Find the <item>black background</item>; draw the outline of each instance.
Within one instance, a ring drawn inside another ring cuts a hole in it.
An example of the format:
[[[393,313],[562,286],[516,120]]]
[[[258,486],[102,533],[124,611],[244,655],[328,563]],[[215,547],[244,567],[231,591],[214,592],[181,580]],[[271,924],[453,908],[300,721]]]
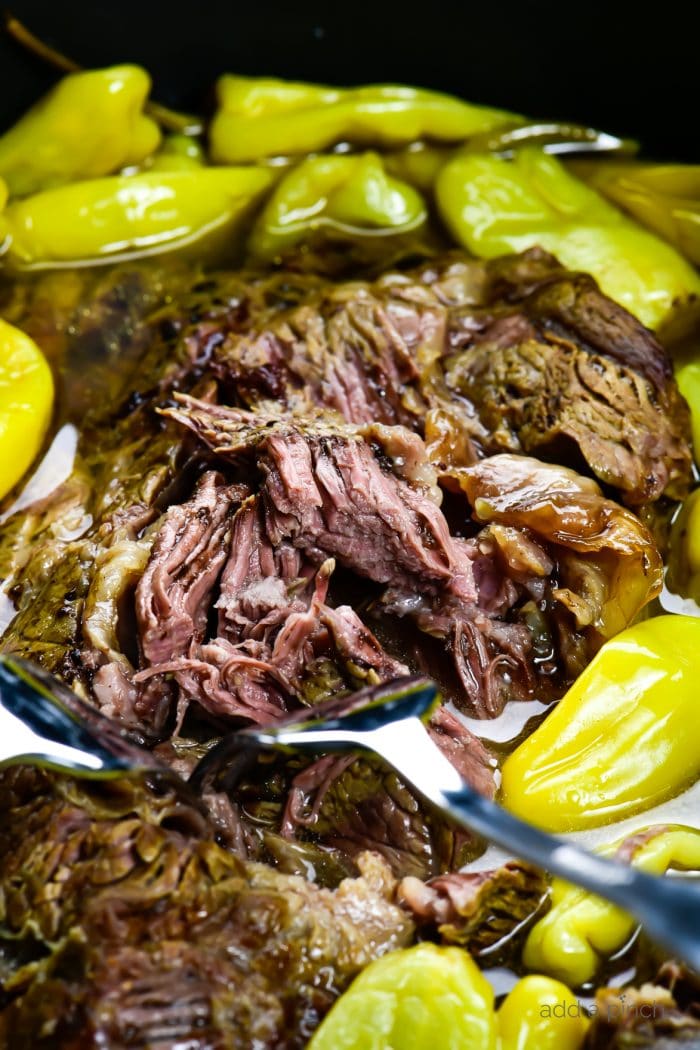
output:
[[[10,8],[35,32],[87,66],[133,61],[146,65],[154,77],[154,96],[166,103],[200,109],[211,103],[211,84],[223,70],[343,83],[398,81],[447,90],[466,98],[542,117],[576,120],[642,139],[646,153],[663,158],[700,161],[698,0],[601,4],[572,1],[509,4],[496,0],[457,4],[425,0],[418,4],[357,0],[279,4],[255,0],[195,0],[169,4],[122,0],[118,3],[80,2],[76,0],[8,0]],[[52,81],[52,74],[4,37],[0,41],[0,127],[7,125]]]

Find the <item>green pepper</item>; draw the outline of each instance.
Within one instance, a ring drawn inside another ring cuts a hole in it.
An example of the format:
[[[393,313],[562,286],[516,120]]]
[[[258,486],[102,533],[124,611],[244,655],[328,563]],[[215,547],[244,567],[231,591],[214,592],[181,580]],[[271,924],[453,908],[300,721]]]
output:
[[[324,150],[337,143],[348,142],[361,146],[399,147],[422,138],[456,143],[472,135],[497,127],[521,122],[521,118],[507,112],[470,104],[443,94],[404,86],[378,85],[344,89],[305,83],[227,75],[217,83],[219,107],[210,127],[211,155],[215,163],[237,163],[260,160],[265,157],[291,155]]]
[[[372,962],[357,978],[335,1004],[310,1041],[308,1050],[433,1050],[438,1044],[441,1050],[497,1050],[497,1028],[491,987],[469,955],[461,949],[424,943],[411,948],[394,952]]]
[[[691,360],[676,368],[675,375],[678,386],[689,405],[691,412],[692,435],[696,461],[700,460],[700,361]]]
[[[249,168],[202,168],[188,171],[156,172],[86,181],[50,190],[10,204],[0,216],[0,244],[4,235],[7,240],[7,262],[17,268],[39,268],[71,263],[76,264],[152,254],[197,243],[230,242],[238,227],[271,184],[275,177],[268,169]]]
[[[700,737],[688,730],[695,722],[697,710],[697,684],[700,673],[700,618],[669,615],[649,619],[626,630],[606,643],[543,723],[507,758],[502,770],[502,800],[508,810],[552,832],[566,832],[609,823],[653,806],[674,795],[694,781],[700,773]]]
[[[684,503],[672,526],[669,548],[668,567],[666,581],[669,591],[682,597],[691,599],[700,606],[700,489],[696,489]]]
[[[626,307],[646,325],[656,327],[665,320],[674,307],[700,293],[700,276],[671,246],[637,225],[571,173],[555,158],[536,148],[525,148],[509,160],[493,156],[464,153],[450,161],[438,175],[435,188],[439,212],[456,239],[475,254],[486,258],[539,245],[555,254],[566,267],[592,273],[605,293]]]
[[[0,138],[0,174],[6,182],[12,195],[25,195],[76,180],[99,177],[140,162],[157,148],[161,137],[157,124],[142,111],[150,89],[150,77],[141,67],[125,65],[98,70],[75,73],[65,77],[39,102]]]
[[[194,137],[182,134],[172,134],[165,136],[158,151],[146,159],[142,166],[142,170],[155,171],[174,171],[198,169],[203,167],[206,162],[204,150],[200,141]]]
[[[262,260],[276,259],[319,227],[327,227],[352,235],[377,235],[388,232],[400,233],[415,229],[426,222],[427,208],[421,196],[410,186],[387,175],[380,158],[375,152],[350,156],[329,155],[307,158],[282,178],[257,221],[252,233],[249,247],[253,255]]]
[[[525,977],[517,982],[500,1007],[497,1014],[500,1034],[499,1050],[580,1050],[585,1038],[588,1022],[584,1009],[567,986],[548,977],[533,974]]]
[[[673,244],[696,265],[700,265],[700,165],[663,165],[634,162],[609,162],[599,161],[577,162],[571,166],[578,175],[645,225]]]
[[[547,973],[575,987],[592,979],[603,961],[623,947],[633,932],[636,924],[634,919],[625,912],[607,901],[559,879],[553,879],[551,895],[552,908],[530,931],[524,948],[523,961],[527,967]],[[604,855],[625,854],[633,865],[650,874],[661,875],[669,869],[700,870],[700,831],[682,826],[668,826],[649,830],[651,834],[639,831],[631,840],[631,857],[628,850],[620,849],[627,842],[617,842],[600,850]]]
[[[0,177],[0,211],[2,211],[8,199],[9,193],[6,183]]]

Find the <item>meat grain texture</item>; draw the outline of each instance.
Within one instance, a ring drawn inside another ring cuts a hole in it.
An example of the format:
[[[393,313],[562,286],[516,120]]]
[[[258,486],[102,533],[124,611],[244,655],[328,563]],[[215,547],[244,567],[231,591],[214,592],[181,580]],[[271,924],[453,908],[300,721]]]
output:
[[[0,573],[8,616],[1,645],[50,669],[183,772],[212,740],[243,720],[269,725],[283,714],[412,672],[435,676],[446,699],[428,729],[449,759],[483,794],[494,795],[496,760],[458,716],[494,717],[511,701],[536,698],[554,702],[606,638],[620,630],[660,589],[662,562],[649,528],[691,484],[688,414],[664,352],[654,337],[585,278],[538,251],[483,263],[452,254],[369,281],[332,282],[305,273],[194,275],[145,267],[49,276],[4,290],[3,315],[25,326],[49,353],[63,388],[60,424],[80,424],[77,455],[64,481],[16,513],[7,505],[0,528]],[[475,953],[502,942],[547,898],[540,875],[514,866],[476,879],[457,870],[481,845],[428,811],[392,771],[363,758],[261,759],[228,795],[209,795],[209,822],[168,798],[124,785],[100,793],[59,778],[22,771],[1,777],[0,922],[0,1044],[8,1047],[302,1047],[335,998],[370,959],[426,935],[468,945]]]

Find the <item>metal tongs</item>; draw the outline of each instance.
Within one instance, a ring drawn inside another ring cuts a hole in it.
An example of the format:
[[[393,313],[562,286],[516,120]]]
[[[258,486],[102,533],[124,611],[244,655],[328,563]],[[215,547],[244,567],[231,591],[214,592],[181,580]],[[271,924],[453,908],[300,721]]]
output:
[[[455,822],[515,855],[611,901],[634,916],[652,938],[694,969],[700,971],[700,885],[684,879],[651,876],[621,862],[600,857],[515,818],[496,803],[481,796],[465,782],[426,731],[425,725],[439,701],[436,685],[424,678],[406,678],[319,705],[310,719],[306,711],[291,716],[272,727],[244,729],[228,734],[199,761],[187,784],[145,750],[129,742],[124,730],[93,710],[53,677],[19,660],[0,657],[0,766],[22,763],[32,763],[81,776],[100,778],[133,775],[165,777],[191,795],[210,788],[230,788],[259,750],[311,753],[356,752],[376,755],[389,764],[430,803]]]

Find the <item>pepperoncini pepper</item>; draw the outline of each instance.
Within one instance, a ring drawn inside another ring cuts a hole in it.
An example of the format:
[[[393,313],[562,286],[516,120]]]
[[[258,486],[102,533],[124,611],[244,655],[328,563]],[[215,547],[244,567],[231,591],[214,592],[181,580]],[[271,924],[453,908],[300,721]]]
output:
[[[691,412],[691,422],[693,442],[696,462],[700,461],[700,361],[691,360],[681,365],[675,369],[675,377],[679,388],[689,405]]]
[[[700,265],[700,165],[664,165],[635,162],[583,161],[572,165],[575,172],[606,196],[675,246],[696,265]]]
[[[522,122],[520,118],[504,111],[473,105],[443,94],[404,86],[376,85],[345,89],[271,79],[226,75],[219,79],[217,86],[219,108],[210,127],[210,146],[214,162],[232,164],[259,160],[269,156],[281,156],[320,151],[345,141],[362,146],[398,147],[422,138],[458,143],[471,135],[497,127]]]
[[[499,1050],[578,1050],[583,1044],[588,1026],[588,1021],[584,1009],[567,986],[548,977],[533,974],[518,981],[500,1007],[497,1014],[500,1036]]]
[[[512,161],[485,154],[462,153],[449,162],[439,174],[434,188],[440,214],[455,237],[476,256],[491,257],[510,252],[519,252],[536,245],[553,252],[566,267],[591,273],[608,296],[621,303],[649,327],[658,327],[675,307],[700,293],[700,277],[673,247],[639,226],[572,174],[555,158],[531,146],[516,153]]]
[[[241,168],[203,168],[170,172],[148,172],[131,176],[120,176],[71,184],[11,203],[0,216],[0,244],[4,235],[7,240],[7,259],[11,266],[19,268],[47,267],[69,263],[75,264],[152,254],[216,239],[228,243],[241,223],[274,180],[273,173],[260,167]]]
[[[329,155],[308,158],[283,177],[256,222],[249,244],[252,254],[261,259],[277,258],[309,234],[322,226],[353,235],[407,232],[422,225],[427,220],[427,208],[420,195],[410,186],[388,176],[380,158],[375,152],[349,156]]]
[[[694,724],[697,711],[697,684],[700,673],[700,618],[670,615],[650,619],[629,628],[606,643],[545,721],[507,758],[502,770],[502,801],[511,812],[552,832],[572,831],[605,824],[650,807],[677,793],[700,775],[700,736],[687,730]]]
[[[51,417],[54,390],[51,371],[39,348],[25,333],[0,319],[0,499],[15,485],[30,466],[40,448]]]
[[[411,948],[393,952],[371,963],[338,1000],[311,1039],[308,1050],[432,1050],[438,1044],[441,1050],[581,1050],[588,1024],[584,1012],[568,988],[551,978],[532,975],[519,980],[496,1013],[492,988],[468,954],[462,949],[423,943]]]
[[[530,931],[524,948],[523,961],[527,967],[549,974],[576,988],[594,977],[603,960],[622,948],[633,932],[636,924],[632,917],[607,901],[559,879],[553,879],[551,892],[552,908]],[[681,826],[661,826],[636,833],[633,838],[604,848],[601,852],[608,855],[616,854],[649,874],[662,875],[670,868],[689,870],[700,870],[700,834],[698,830]]]
[[[308,1050],[387,1050],[391,1047],[403,1050],[433,1050],[437,1044],[441,1050],[465,1050],[470,1047],[486,1050],[497,1050],[497,1026],[491,987],[469,955],[460,948],[444,947],[423,943],[411,948],[394,952],[372,962],[337,1001],[310,1041]]]
[[[670,545],[666,583],[669,590],[673,593],[692,600],[700,607],[700,489],[696,489],[684,503],[671,529]]]
[[[195,137],[182,134],[171,134],[164,138],[157,152],[147,158],[142,166],[142,170],[155,171],[173,171],[199,169],[205,165],[206,160],[201,142]]]
[[[93,178],[112,173],[126,166],[139,163],[157,148],[161,137],[157,124],[142,111],[150,89],[150,77],[141,67],[125,65],[70,74],[64,78],[8,131],[0,137],[0,174],[6,182],[12,195],[25,195],[80,179]]]

